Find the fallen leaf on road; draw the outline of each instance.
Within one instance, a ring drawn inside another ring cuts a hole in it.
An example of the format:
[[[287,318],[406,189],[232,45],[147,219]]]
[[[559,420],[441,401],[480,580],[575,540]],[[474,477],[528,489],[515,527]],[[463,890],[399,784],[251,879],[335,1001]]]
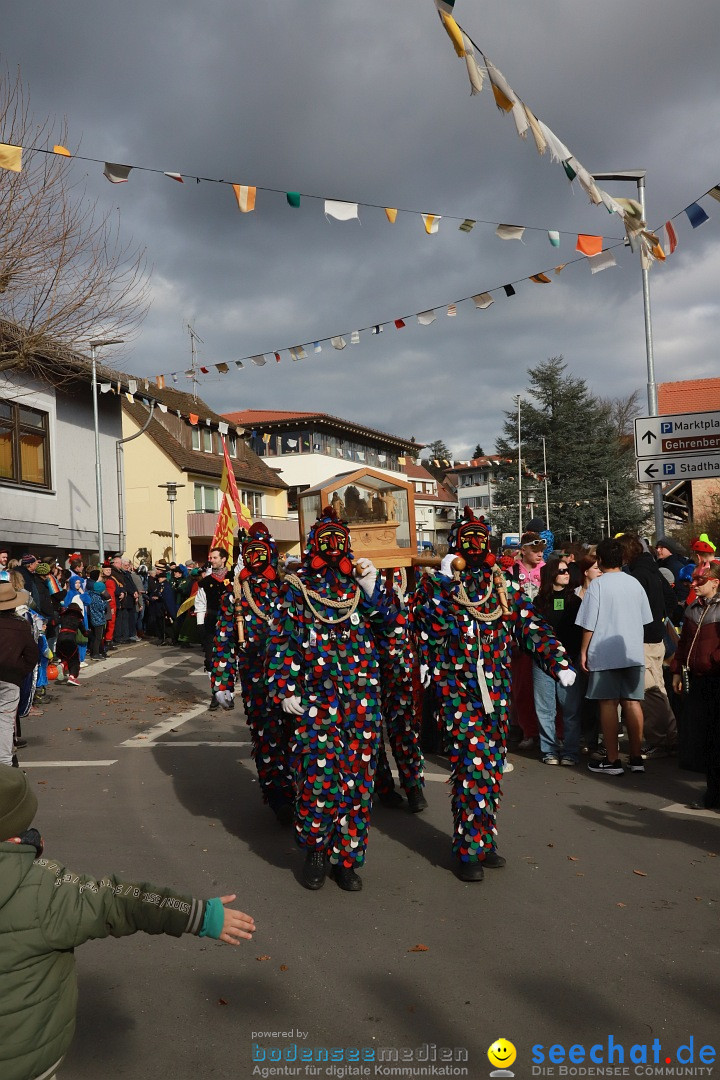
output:
[[[36,782],[41,785],[46,785],[47,783],[48,782],[44,780],[40,780]]]
[[[693,898],[697,901],[702,901],[703,898],[698,896],[697,896]]]
[[[256,961],[266,961],[271,959],[271,956],[267,955],[256,956]]]
[[[429,947],[423,944],[418,944],[408,949],[408,952],[422,952],[429,951]]]
[[[622,902],[619,902],[615,905],[621,908],[625,908],[627,906],[626,904]]]
[[[579,857],[571,856],[567,856],[568,861],[579,861]]]
[[[635,875],[645,877],[647,876],[646,872],[639,870],[636,869],[632,871]]]
[[[147,739],[147,736],[142,734],[140,734],[135,737],[139,740],[142,740]]]
[[[78,731],[82,731],[83,729],[83,727],[76,727],[75,730]]]
[[[228,1005],[228,1001],[227,1000],[223,998],[219,998],[218,1000],[218,1004],[224,1006]]]
[[[68,732],[72,730],[70,727],[65,727],[63,730],[63,731]]]
[[[283,964],[282,966],[281,964],[279,970],[284,972],[288,970],[288,966]]]
[[[554,847],[554,845],[553,843],[549,843],[548,842],[547,847],[552,848]]]

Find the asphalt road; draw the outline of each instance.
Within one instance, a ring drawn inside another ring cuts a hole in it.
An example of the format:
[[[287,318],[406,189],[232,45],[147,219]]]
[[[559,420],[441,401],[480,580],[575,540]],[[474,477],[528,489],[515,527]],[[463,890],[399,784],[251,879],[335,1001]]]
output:
[[[201,897],[237,892],[239,907],[255,916],[255,939],[235,949],[206,939],[138,936],[90,943],[77,950],[80,998],[76,1039],[60,1075],[61,1080],[243,1078],[255,1075],[344,1076],[350,1047],[362,1051],[345,1076],[490,1075],[487,1048],[501,1036],[517,1047],[514,1076],[551,1075],[532,1063],[553,1044],[562,1049],[620,1044],[630,1072],[630,1047],[658,1047],[662,1067],[677,1068],[677,1047],[692,1044],[696,1066],[700,1046],[720,1043],[717,1004],[720,999],[720,815],[683,811],[682,805],[702,792],[702,778],[678,771],[675,760],[654,761],[645,774],[597,778],[584,769],[548,768],[532,757],[513,754],[499,821],[499,850],[509,859],[506,869],[487,872],[482,884],[462,884],[450,873],[450,810],[444,758],[428,761],[428,810],[421,815],[375,807],[361,894],[343,894],[331,880],[316,894],[302,889],[297,876],[303,857],[260,799],[242,711],[209,714],[200,654],[142,643],[116,652],[111,661],[83,669],[81,687],[55,686],[42,718],[26,720],[22,762],[37,788],[46,853],[76,871],[172,884]],[[308,1066],[286,1059],[335,1047],[343,1050],[344,1063]],[[442,1074],[439,1048],[451,1049],[455,1072]],[[377,1072],[380,1050],[388,1068],[407,1071]]]

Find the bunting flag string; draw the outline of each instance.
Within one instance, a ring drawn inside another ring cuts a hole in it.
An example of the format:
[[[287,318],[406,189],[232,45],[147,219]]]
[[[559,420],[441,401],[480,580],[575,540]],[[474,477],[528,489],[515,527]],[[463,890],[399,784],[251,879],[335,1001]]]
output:
[[[284,351],[294,360],[305,359],[307,355],[306,348],[312,348],[315,353],[321,353],[323,343],[338,351],[345,349],[348,343],[355,345],[360,344],[362,335],[369,332],[371,336],[380,336],[386,327],[394,326],[398,330],[406,329],[408,320],[415,320],[420,326],[428,326],[437,321],[439,311],[443,310],[448,317],[456,317],[458,305],[471,301],[475,309],[486,310],[495,302],[494,294],[503,294],[508,299],[517,295],[516,287],[526,282],[544,285],[554,283],[551,274],[557,276],[569,265],[586,262],[592,275],[617,265],[613,250],[622,246],[632,246],[633,241],[630,235],[606,248],[603,237],[590,234],[573,234],[576,239],[576,250],[579,254],[575,258],[507,283],[451,301],[437,304],[433,307],[383,321],[375,321],[364,327],[320,338],[301,345],[286,346],[269,352],[280,363]],[[720,203],[720,184],[714,186],[666,222],[662,228],[664,243],[652,232],[645,230],[657,247],[652,260],[662,262],[678,247],[678,237],[673,221],[686,216],[694,230],[711,217],[698,202],[707,195]],[[236,368],[243,369],[247,360],[256,366],[266,365],[266,353],[239,358],[235,362]],[[166,378],[172,378],[175,382],[180,372],[169,372],[155,377],[157,386],[164,385]],[[522,227],[502,225],[502,230],[509,230],[503,238],[516,238],[512,230],[522,232]],[[229,367],[226,363],[212,365],[218,374],[227,374]],[[555,247],[553,233],[548,233],[552,246]],[[196,372],[184,372],[189,377],[194,377]],[[201,367],[200,372],[205,373],[208,367]]]
[[[647,230],[639,202],[631,199],[613,198],[597,184],[594,177],[578,160],[547,124],[540,120],[515,92],[501,71],[493,64],[480,47],[456,21],[449,6],[441,0],[435,0],[440,20],[452,43],[458,57],[465,59],[473,95],[480,93],[483,85],[482,73],[477,63],[476,54],[482,58],[496,105],[502,113],[512,114],[518,135],[525,140],[530,130],[537,151],[542,156],[549,150],[551,159],[562,166],[566,176],[571,183],[577,181],[593,205],[603,205],[609,213],[618,215],[623,221],[632,250],[639,250],[644,265],[665,259],[664,251],[656,235]],[[687,212],[693,228],[704,222],[704,211],[700,207],[697,213],[691,206]],[[498,234],[507,238],[521,238],[508,233],[501,233],[499,225]]]
[[[458,231],[469,233],[478,225],[493,226],[496,230],[509,228],[546,233],[558,237],[576,235],[570,231],[552,230],[533,225],[507,226],[495,221],[461,215],[430,213],[409,208],[393,208],[374,203],[357,201],[351,202],[332,199],[317,194],[283,190],[269,187],[242,185],[229,181],[139,165],[123,165],[84,155],[75,155],[57,143],[52,149],[38,147],[22,147],[0,143],[0,168],[18,172],[22,171],[22,152],[60,156],[102,165],[104,175],[113,185],[129,182],[131,172],[141,172],[162,175],[182,184],[187,180],[231,186],[238,209],[243,213],[255,211],[258,193],[281,194],[292,208],[300,208],[302,198],[322,201],[326,219],[344,222],[360,219],[359,209],[381,209],[389,223],[394,224],[399,213],[419,217],[426,235],[438,235],[441,221],[458,222]],[[618,241],[622,237],[610,237]]]

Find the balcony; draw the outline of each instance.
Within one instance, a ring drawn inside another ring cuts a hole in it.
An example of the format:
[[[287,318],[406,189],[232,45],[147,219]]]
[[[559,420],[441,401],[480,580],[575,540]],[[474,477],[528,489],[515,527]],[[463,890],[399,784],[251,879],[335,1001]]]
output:
[[[217,512],[187,511],[187,534],[190,540],[212,540],[217,520]],[[262,519],[276,540],[283,543],[298,543],[300,538],[297,518],[283,518],[264,515]]]

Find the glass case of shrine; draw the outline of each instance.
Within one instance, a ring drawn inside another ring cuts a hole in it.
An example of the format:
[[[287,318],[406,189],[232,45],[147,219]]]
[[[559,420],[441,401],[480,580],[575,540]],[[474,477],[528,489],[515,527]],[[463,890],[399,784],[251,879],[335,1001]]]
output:
[[[309,530],[324,507],[330,506],[341,520],[346,522],[350,529],[354,557],[367,557],[379,568],[410,566],[416,550],[416,529],[413,485],[383,472],[369,468],[361,468],[354,471],[338,474],[298,494],[298,506],[301,541],[303,548]]]

